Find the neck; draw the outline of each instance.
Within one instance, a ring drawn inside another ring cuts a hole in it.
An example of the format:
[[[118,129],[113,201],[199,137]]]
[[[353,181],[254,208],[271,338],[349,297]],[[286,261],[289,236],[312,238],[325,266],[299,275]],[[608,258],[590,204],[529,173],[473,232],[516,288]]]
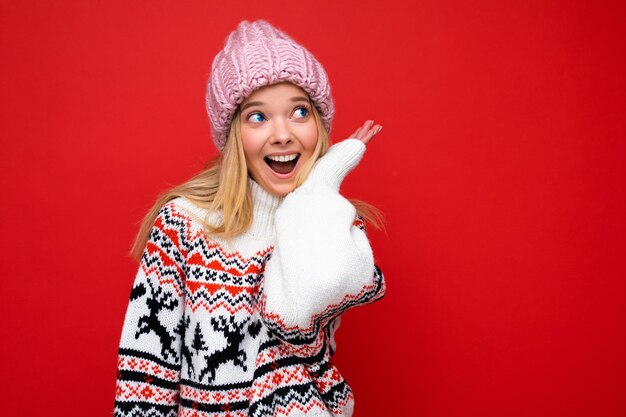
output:
[[[248,179],[248,183],[251,190],[253,205],[253,222],[251,226],[246,232],[247,235],[260,238],[273,237],[275,233],[274,218],[274,214],[276,209],[282,200],[282,198],[273,195],[268,192],[261,186],[252,179]]]

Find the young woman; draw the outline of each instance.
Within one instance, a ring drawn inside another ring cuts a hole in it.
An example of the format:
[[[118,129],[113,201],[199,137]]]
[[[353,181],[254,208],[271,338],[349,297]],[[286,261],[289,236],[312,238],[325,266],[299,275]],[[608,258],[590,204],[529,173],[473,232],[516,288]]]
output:
[[[335,350],[334,335],[344,310],[374,301],[385,295],[383,275],[375,265],[362,218],[353,205],[338,193],[342,180],[358,164],[368,143],[382,128],[368,120],[351,137],[329,148],[328,135],[334,110],[327,77],[320,63],[303,47],[265,21],[242,22],[229,37],[225,47],[215,58],[207,89],[207,105],[214,141],[221,154],[213,165],[195,177],[163,195],[146,218],[133,248],[140,262],[124,324],[120,346],[115,416],[352,416],[354,404],[353,393],[331,360]]]

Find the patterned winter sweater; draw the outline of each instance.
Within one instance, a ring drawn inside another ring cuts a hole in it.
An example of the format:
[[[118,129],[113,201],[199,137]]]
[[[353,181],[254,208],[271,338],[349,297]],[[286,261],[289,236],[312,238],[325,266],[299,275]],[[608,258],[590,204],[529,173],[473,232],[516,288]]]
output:
[[[238,417],[251,416],[352,416],[354,404],[353,393],[331,360],[335,350],[334,335],[342,313],[352,307],[377,300],[385,294],[385,284],[381,271],[375,266],[361,219],[355,217],[354,207],[338,193],[340,181],[358,162],[364,150],[362,144],[347,140],[333,147],[303,185],[283,199],[275,198],[253,181],[249,180],[254,206],[254,220],[249,230],[229,242],[206,235],[202,228],[202,220],[216,223],[221,220],[220,213],[209,213],[180,197],[162,207],[153,225],[133,287],[123,329],[119,353],[115,408],[115,416],[151,417],[164,416]]]

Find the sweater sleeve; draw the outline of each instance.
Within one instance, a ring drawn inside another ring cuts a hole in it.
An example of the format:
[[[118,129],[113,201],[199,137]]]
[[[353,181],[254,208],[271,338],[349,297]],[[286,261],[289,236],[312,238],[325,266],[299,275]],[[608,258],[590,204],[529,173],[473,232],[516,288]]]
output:
[[[349,308],[375,301],[383,296],[385,289],[383,276],[375,265],[371,248],[361,221],[357,218],[354,206],[338,192],[342,180],[361,158],[366,147],[358,139],[348,139],[333,147],[316,164],[312,173],[304,184],[286,197],[277,211],[275,219],[277,237],[271,259],[267,263],[264,277],[262,311],[263,317],[270,330],[293,349],[299,356],[312,356],[328,346],[328,324]]]
[[[185,277],[186,241],[189,219],[170,202],[162,207],[152,226],[131,293],[123,327],[118,358],[118,372],[114,413],[115,417],[130,416],[176,416],[178,411],[178,388],[181,365],[181,342],[183,338],[184,281]]]

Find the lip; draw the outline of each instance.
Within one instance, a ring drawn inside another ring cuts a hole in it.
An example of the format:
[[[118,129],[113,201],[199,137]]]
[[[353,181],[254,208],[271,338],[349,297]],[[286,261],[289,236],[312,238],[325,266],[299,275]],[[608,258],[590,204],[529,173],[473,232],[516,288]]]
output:
[[[301,159],[300,161],[301,154],[300,152],[290,151],[283,151],[279,152],[271,153],[265,156],[275,156],[290,155],[295,153],[298,154],[296,166],[294,168],[290,173],[286,174],[281,174],[276,172],[270,168],[268,164],[264,162],[265,169],[271,173],[275,178],[282,180],[287,180],[291,179],[295,175],[299,168],[301,164]]]
[[[293,150],[291,151],[282,151],[269,153],[264,156],[264,157],[271,156],[279,156],[295,154],[301,155],[301,153],[297,151]]]

